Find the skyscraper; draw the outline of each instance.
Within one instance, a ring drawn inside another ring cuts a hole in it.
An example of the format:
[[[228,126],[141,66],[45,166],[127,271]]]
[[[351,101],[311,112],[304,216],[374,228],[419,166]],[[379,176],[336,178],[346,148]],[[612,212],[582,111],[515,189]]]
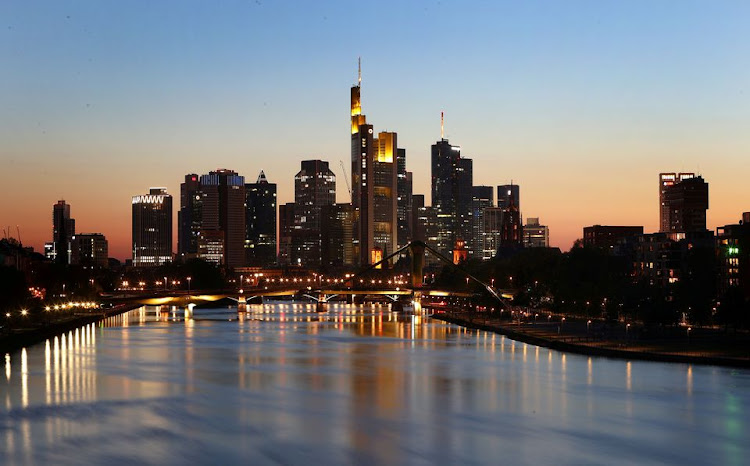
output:
[[[501,248],[512,249],[523,247],[523,230],[522,217],[520,207],[520,186],[511,183],[510,185],[504,185],[498,186],[498,207],[503,211],[501,231]]]
[[[212,252],[212,257],[215,257],[215,251],[218,247],[217,240],[223,241],[223,251],[222,262],[226,267],[233,268],[244,265],[245,257],[244,245],[245,241],[245,188],[244,177],[231,170],[223,169],[218,169],[201,176],[199,181],[200,201],[200,236],[198,240],[199,250],[210,248]]]
[[[460,147],[451,145],[447,139],[442,138],[431,146],[432,190],[432,207],[436,210],[438,219],[438,251],[448,257],[453,257],[453,249],[458,239],[471,241],[473,224],[472,219],[472,190],[473,184],[472,159],[462,158],[460,152]]]
[[[701,176],[697,176],[683,179],[664,189],[663,202],[668,211],[668,233],[682,233],[706,230],[706,212],[708,208],[708,185]]]
[[[471,243],[469,247],[474,257],[479,258],[483,258],[483,236],[484,232],[483,225],[483,216],[484,210],[493,206],[494,203],[493,186],[474,186],[472,189],[473,193],[472,200],[472,232]]]
[[[172,258],[172,196],[166,193],[166,188],[150,188],[149,193],[145,195],[132,196],[132,243],[133,265],[137,267],[146,266],[156,266],[171,262]]]
[[[666,233],[670,232],[670,208],[667,203],[666,196],[667,189],[677,183],[694,177],[695,173],[659,173],[659,213],[660,211],[659,222],[660,227],[658,231]]]
[[[267,266],[276,262],[276,227],[277,211],[276,207],[277,189],[276,184],[269,183],[263,171],[261,171],[256,182],[245,184],[245,190],[246,200],[245,205],[246,233],[245,242],[246,264],[252,266]]]
[[[295,175],[295,200],[294,227],[298,234],[292,237],[293,244],[292,263],[312,267],[319,267],[322,261],[321,250],[321,233],[322,221],[321,208],[335,204],[336,198],[336,183],[335,174],[330,170],[328,162],[320,160],[308,160],[301,162],[301,170]]]
[[[202,221],[202,201],[199,176],[196,174],[188,174],[181,185],[180,208],[178,212],[178,253],[182,258],[195,257],[198,253],[198,245]]]
[[[397,189],[398,193],[398,210],[397,219],[398,223],[397,238],[397,247],[402,247],[412,240],[413,235],[412,228],[412,206],[413,184],[412,173],[406,170],[406,149],[398,149],[397,155],[398,175]]]
[[[71,244],[72,238],[75,233],[75,220],[70,217],[70,205],[64,200],[59,200],[53,207],[53,238],[51,251],[47,255],[58,263],[65,264],[70,264],[71,260]]]
[[[365,115],[362,114],[361,95],[361,68],[358,83],[351,88],[351,135],[352,203],[355,210],[353,249],[359,263],[363,265],[375,262],[396,250],[398,239],[398,159],[397,135],[393,132],[381,132],[375,139],[372,125],[367,124]],[[404,175],[405,177],[405,151],[403,151]]]

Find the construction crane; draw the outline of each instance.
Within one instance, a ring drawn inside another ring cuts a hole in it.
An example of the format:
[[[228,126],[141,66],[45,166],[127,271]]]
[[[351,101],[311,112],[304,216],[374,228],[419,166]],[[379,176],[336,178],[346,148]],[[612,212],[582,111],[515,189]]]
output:
[[[347,172],[345,168],[345,166],[342,160],[340,160],[340,165],[344,174],[344,179],[346,183],[347,189],[349,193],[350,197],[350,202],[352,202],[352,191]]]

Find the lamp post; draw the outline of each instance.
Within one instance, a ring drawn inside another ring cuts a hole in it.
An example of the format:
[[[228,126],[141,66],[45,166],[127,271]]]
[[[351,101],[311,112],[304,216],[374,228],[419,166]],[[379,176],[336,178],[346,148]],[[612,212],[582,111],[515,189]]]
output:
[[[191,279],[192,279],[191,277],[187,277],[186,279],[188,283],[188,290],[190,293],[191,287]]]
[[[590,330],[590,326],[592,322],[593,321],[589,320],[587,322],[587,332],[588,334]]]
[[[631,325],[629,322],[627,325],[626,323],[626,340],[628,339],[629,335],[629,329]]]
[[[690,333],[692,329],[692,327],[688,327],[687,329],[687,333],[688,345],[690,342]]]

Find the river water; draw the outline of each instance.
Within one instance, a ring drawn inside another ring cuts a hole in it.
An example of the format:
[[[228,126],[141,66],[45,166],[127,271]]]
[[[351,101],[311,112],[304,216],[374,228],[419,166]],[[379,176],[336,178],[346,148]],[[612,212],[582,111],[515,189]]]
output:
[[[183,311],[142,308],[5,356],[4,373],[0,377],[0,464],[287,464],[660,464],[669,463],[742,465],[750,459],[750,371],[719,367],[618,360],[567,354],[518,342],[490,333],[465,329],[422,316],[394,313],[386,306],[331,305],[328,313],[318,315],[312,305],[280,303],[250,306],[245,314],[233,309],[198,309],[186,318]]]

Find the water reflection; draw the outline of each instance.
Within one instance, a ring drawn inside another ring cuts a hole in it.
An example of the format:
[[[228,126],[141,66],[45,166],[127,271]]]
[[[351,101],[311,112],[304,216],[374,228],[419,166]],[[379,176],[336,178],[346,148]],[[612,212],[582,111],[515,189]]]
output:
[[[0,380],[0,392],[5,399],[4,447],[9,463],[103,462],[110,458],[127,458],[130,463],[208,463],[259,460],[270,463],[295,463],[325,460],[332,463],[497,462],[549,463],[564,458],[575,463],[609,463],[613,457],[626,462],[716,462],[730,464],[747,455],[750,379],[747,372],[685,365],[627,362],[565,354],[516,342],[498,335],[461,328],[433,320],[422,313],[395,313],[387,306],[329,304],[327,313],[317,313],[314,305],[289,303],[245,306],[239,314],[237,308],[193,309],[146,307],[75,330],[5,358],[6,377]],[[570,439],[586,439],[585,449]]]

